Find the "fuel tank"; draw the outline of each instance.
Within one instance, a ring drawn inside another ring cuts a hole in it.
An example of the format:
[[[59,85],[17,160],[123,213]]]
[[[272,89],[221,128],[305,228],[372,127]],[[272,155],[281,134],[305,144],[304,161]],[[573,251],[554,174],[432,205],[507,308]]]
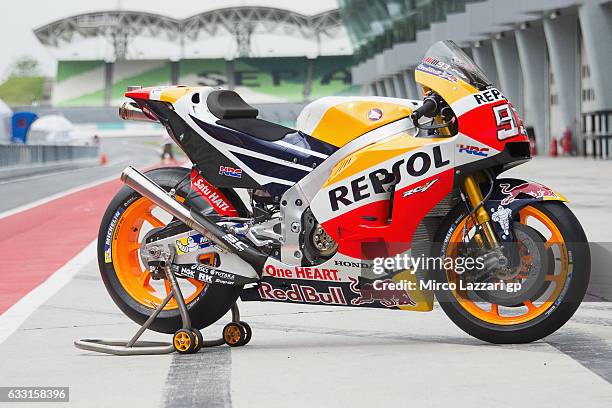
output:
[[[312,102],[303,109],[297,120],[297,126],[298,130],[315,138],[338,147],[342,146],[370,131],[387,124],[409,116],[420,103],[420,101],[395,98],[369,96],[343,97],[332,96],[318,99]]]

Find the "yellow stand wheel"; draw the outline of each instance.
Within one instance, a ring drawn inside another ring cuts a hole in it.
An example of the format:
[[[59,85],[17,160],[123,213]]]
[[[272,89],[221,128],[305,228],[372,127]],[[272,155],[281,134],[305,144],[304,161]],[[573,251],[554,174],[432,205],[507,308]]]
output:
[[[181,354],[190,354],[195,352],[198,345],[201,347],[201,343],[196,336],[191,330],[181,329],[174,333],[173,339],[173,343],[175,350]]]
[[[239,321],[238,323],[242,325],[245,328],[246,332],[246,336],[245,340],[244,345],[247,345],[250,341],[252,337],[252,331],[251,327],[247,323],[243,321]]]
[[[196,329],[192,329],[192,333],[194,334],[196,342],[196,344],[193,352],[196,353],[202,348],[203,344],[203,337],[200,331]]]
[[[233,347],[238,347],[243,345],[246,343],[247,333],[246,328],[239,322],[231,322],[226,325],[223,330],[223,339],[228,346]]]

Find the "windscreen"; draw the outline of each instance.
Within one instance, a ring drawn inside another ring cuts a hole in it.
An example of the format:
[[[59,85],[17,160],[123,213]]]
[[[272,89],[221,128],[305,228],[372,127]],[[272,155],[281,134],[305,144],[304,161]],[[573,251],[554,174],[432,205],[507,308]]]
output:
[[[473,61],[468,55],[463,52],[453,41],[448,40],[438,42],[431,46],[426,53],[422,62],[441,70],[462,80],[480,90],[486,89],[491,83],[483,72]]]

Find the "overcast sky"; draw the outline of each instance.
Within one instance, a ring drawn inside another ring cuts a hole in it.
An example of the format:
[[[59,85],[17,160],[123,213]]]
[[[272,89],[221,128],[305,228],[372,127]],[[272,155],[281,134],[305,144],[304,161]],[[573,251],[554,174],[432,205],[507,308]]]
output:
[[[3,0],[0,16],[0,49],[2,57],[0,61],[0,79],[4,78],[11,63],[18,57],[24,55],[30,55],[40,60],[43,65],[43,74],[50,76],[54,75],[55,65],[55,59],[52,53],[40,44],[32,32],[33,29],[53,21],[76,14],[94,11],[110,10],[119,8],[132,10],[152,12],[178,18],[184,18],[205,11],[218,8],[245,5],[257,5],[291,9],[304,14],[314,14],[332,9],[337,8],[337,0],[254,0],[147,0],[110,0],[106,1],[94,0],[19,0],[13,1]]]

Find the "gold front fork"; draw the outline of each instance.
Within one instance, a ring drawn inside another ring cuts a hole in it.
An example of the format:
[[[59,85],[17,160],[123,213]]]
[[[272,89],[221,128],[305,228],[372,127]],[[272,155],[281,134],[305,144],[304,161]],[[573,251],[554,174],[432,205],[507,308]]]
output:
[[[465,178],[463,182],[463,189],[469,200],[472,208],[478,207],[475,213],[477,222],[483,229],[485,237],[488,242],[490,248],[493,249],[500,247],[488,213],[482,204],[483,198],[480,188],[474,176],[470,175]],[[479,245],[483,246],[482,238],[477,234],[475,238]]]

